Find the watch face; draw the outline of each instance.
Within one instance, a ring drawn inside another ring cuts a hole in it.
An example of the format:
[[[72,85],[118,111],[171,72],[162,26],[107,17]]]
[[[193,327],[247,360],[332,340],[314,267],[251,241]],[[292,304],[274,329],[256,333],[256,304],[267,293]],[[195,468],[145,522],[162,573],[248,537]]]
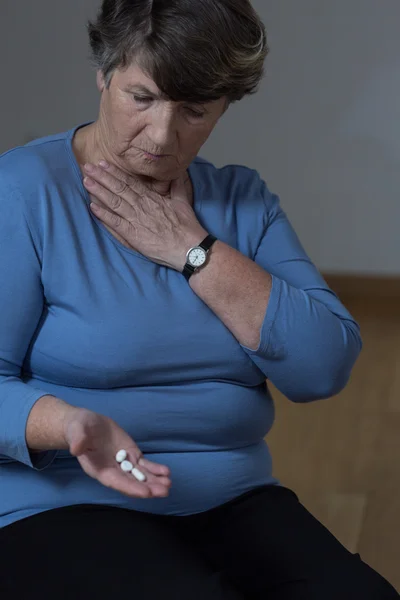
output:
[[[192,249],[188,256],[188,262],[194,267],[199,267],[205,263],[206,259],[206,253],[203,249],[198,247],[199,248],[196,248]]]

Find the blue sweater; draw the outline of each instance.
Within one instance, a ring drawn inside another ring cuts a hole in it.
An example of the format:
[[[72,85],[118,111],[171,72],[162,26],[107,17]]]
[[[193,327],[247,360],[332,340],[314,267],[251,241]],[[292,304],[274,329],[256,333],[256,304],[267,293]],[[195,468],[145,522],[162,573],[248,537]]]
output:
[[[291,401],[306,402],[335,395],[345,386],[361,346],[358,326],[309,260],[278,201],[253,169],[232,165],[219,169],[201,158],[195,159],[189,169],[194,189],[194,208],[202,227],[256,262],[272,275],[273,285],[257,351],[242,346],[220,320],[192,290],[181,273],[156,264],[119,243],[89,211],[89,199],[71,146],[75,129],[12,150],[0,157],[0,527],[51,508],[81,503],[99,503],[155,513],[184,515],[202,512],[263,484],[280,484],[273,476],[270,454],[264,439],[274,421],[274,406],[265,379],[272,381]],[[125,429],[149,458],[170,466],[173,485],[168,499],[132,499],[107,488],[85,474],[76,459],[66,451],[29,454],[24,433],[29,413],[37,399],[49,393],[67,402],[109,416]]]

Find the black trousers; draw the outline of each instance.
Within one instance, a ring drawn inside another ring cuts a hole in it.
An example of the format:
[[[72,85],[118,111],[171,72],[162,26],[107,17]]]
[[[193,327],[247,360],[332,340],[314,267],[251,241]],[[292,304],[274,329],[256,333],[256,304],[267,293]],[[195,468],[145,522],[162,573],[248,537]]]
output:
[[[301,505],[293,492],[285,488],[265,486],[212,510],[196,515],[184,517],[155,516],[116,508],[93,505],[81,505],[53,510],[19,521],[0,530],[0,599],[67,600],[124,599],[145,600],[387,600],[400,598],[392,586],[358,557],[350,553]]]

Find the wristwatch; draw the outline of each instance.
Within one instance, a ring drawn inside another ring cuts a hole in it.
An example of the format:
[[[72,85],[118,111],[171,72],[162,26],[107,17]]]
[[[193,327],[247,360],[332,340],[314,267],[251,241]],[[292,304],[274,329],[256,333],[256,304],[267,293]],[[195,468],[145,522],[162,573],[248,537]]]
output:
[[[187,261],[183,270],[183,274],[187,280],[201,267],[206,263],[208,253],[212,245],[217,241],[216,237],[212,235],[208,235],[198,246],[192,248],[187,252],[186,259]]]

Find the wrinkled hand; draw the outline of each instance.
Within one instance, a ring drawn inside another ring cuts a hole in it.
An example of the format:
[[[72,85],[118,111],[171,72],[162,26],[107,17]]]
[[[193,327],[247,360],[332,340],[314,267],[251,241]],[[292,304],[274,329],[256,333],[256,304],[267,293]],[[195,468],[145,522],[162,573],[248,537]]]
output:
[[[84,170],[87,175],[84,180],[85,187],[91,195],[100,201],[103,206],[99,206],[95,201],[91,206],[94,215],[125,241],[127,245],[158,264],[182,271],[186,261],[186,253],[192,247],[199,244],[207,235],[207,231],[201,226],[189,201],[183,176],[172,182],[170,195],[164,196],[151,189],[136,178],[128,175],[115,166],[104,162],[105,166],[85,164]]]
[[[103,485],[128,496],[137,498],[164,497],[168,496],[171,484],[169,467],[145,459],[135,442],[130,437],[117,423],[110,418],[86,409],[78,409],[70,414],[64,424],[64,435],[72,455],[76,457],[82,468],[89,476],[97,480]],[[140,482],[130,473],[124,473],[116,459],[116,453],[121,449],[126,449],[128,460],[146,476],[146,482]]]

